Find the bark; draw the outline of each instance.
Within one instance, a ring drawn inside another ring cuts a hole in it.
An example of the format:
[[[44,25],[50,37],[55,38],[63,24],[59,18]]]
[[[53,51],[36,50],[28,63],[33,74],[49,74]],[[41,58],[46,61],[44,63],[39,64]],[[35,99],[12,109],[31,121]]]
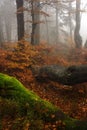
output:
[[[87,47],[87,41],[86,39],[84,46],[86,49]]]
[[[39,15],[40,7],[40,1],[38,0],[39,1],[32,0],[31,3],[32,8],[31,12],[32,20],[32,28],[31,39],[31,43],[32,45],[36,45],[39,44],[40,40],[40,24],[39,26],[40,18],[40,13]]]
[[[73,85],[85,82],[87,82],[87,65],[83,65],[71,66],[66,67],[57,65],[52,65],[48,66],[44,66],[40,68],[38,68],[36,74],[37,72],[36,78],[37,80],[42,82],[50,80],[60,83],[64,85]]]
[[[58,4],[58,0],[56,3],[56,45],[58,43],[59,37],[59,18],[58,20],[59,16]]]
[[[3,47],[4,39],[3,26],[3,20],[1,18],[0,23],[0,47]]]
[[[6,38],[7,42],[11,42],[11,38],[12,28],[12,21],[9,17],[9,19],[5,18],[5,24],[6,34]]]
[[[49,31],[48,20],[47,16],[45,16],[46,26],[46,32],[47,36],[46,34],[47,40],[48,45],[50,43],[49,38]],[[46,11],[48,14],[48,10],[46,5]]]
[[[69,30],[71,41],[72,39],[72,19],[71,14],[72,4],[70,0],[69,2]]]
[[[45,17],[46,24],[46,28],[47,38],[47,42],[49,45],[49,29],[48,24],[47,17]]]
[[[16,0],[17,8],[17,12],[18,10],[17,14],[17,24],[18,28],[17,26],[18,36],[18,40],[22,40],[24,36],[24,16],[23,9],[22,9],[19,11],[18,12],[19,9],[23,7],[23,0]]]
[[[76,25],[74,34],[74,38],[76,46],[76,48],[81,48],[82,46],[82,39],[79,32],[80,30],[80,0],[76,0]]]

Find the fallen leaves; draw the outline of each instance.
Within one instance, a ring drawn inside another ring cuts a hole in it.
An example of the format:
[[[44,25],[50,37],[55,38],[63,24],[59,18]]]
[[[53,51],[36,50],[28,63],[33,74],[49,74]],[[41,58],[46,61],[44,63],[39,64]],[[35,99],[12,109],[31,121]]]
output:
[[[32,72],[33,67],[36,66],[42,66],[48,64],[58,64],[66,66],[71,64],[75,64],[74,58],[76,57],[78,62],[78,64],[84,63],[84,65],[87,61],[87,54],[85,50],[84,53],[79,53],[82,51],[80,51],[74,55],[75,54],[74,51],[71,57],[70,56],[71,61],[68,61],[68,57],[67,59],[65,58],[61,55],[59,55],[60,49],[59,47],[59,52],[57,47],[52,45],[49,46],[49,45],[43,43],[38,46],[33,46],[28,43],[25,40],[22,44],[24,45],[21,45],[19,42],[13,50],[15,51],[11,51],[5,50],[0,49],[0,72],[6,73],[10,75],[14,76],[18,79],[28,88],[32,90],[37,93],[40,97],[51,102],[57,106],[69,115],[73,116],[71,117],[82,119],[87,118],[87,97],[85,96],[84,96],[87,90],[87,84],[84,84],[76,85],[74,91],[71,86],[71,88],[67,86],[63,86],[57,83],[53,82],[49,82],[40,83],[36,81],[35,77]],[[45,128],[52,128],[53,130],[57,130],[57,126],[65,125],[62,123],[64,122],[59,121],[53,124],[45,124]],[[55,118],[53,114],[51,118]],[[80,60],[83,56],[83,58],[80,62]],[[28,124],[26,124],[26,128]],[[77,55],[81,55],[81,57],[80,56]],[[78,57],[79,57],[81,58],[79,59]],[[75,101],[75,105],[74,103]]]

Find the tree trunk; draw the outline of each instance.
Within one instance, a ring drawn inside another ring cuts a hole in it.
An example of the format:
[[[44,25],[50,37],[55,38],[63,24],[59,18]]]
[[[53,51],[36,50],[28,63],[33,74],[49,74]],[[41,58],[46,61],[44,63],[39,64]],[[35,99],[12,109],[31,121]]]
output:
[[[11,42],[11,38],[12,28],[12,21],[9,17],[9,19],[5,18],[5,24],[6,34],[6,38],[7,42]]]
[[[48,20],[47,16],[45,16],[46,26],[46,32],[47,36],[46,34],[47,38],[47,43],[49,44],[50,43],[49,38],[49,31]],[[48,14],[48,10],[46,5],[46,11]]]
[[[48,66],[44,66],[40,68],[36,69],[38,71],[34,71],[37,73],[36,78],[37,80],[43,82],[41,81],[46,81],[50,80],[61,83],[61,84],[66,85],[73,85],[85,82],[87,82],[87,65],[83,65],[73,66],[66,67],[57,65],[52,65]]]
[[[5,40],[4,39],[3,26],[3,20],[1,18],[0,23],[0,47],[3,47],[3,44]]]
[[[82,46],[82,39],[79,32],[80,30],[80,5],[81,1],[80,0],[76,0],[76,25],[74,34],[74,38],[76,46],[76,48],[81,48]]]
[[[87,47],[87,41],[86,39],[84,46],[86,49]]]
[[[72,41],[72,22],[71,17],[72,19],[71,14],[72,4],[70,0],[69,2],[69,28],[70,38]]]
[[[59,27],[58,14],[58,0],[56,3],[56,45],[58,43],[59,37]]]
[[[24,36],[24,18],[23,7],[22,9],[23,5],[23,0],[16,0],[17,8],[17,25],[18,27],[17,26],[18,36],[18,40],[22,40]],[[20,11],[18,11],[19,10],[20,8]]]
[[[40,43],[40,24],[39,26],[40,18],[39,12],[40,10],[40,1],[38,0],[39,1],[32,0],[31,3],[32,9],[31,9],[32,23],[32,28],[31,39],[31,43],[32,45],[36,45]]]

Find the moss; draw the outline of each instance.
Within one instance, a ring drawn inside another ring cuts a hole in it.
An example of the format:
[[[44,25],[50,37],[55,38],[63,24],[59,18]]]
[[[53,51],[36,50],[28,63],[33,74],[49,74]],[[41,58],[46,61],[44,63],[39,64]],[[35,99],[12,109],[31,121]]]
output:
[[[43,113],[46,117],[47,116],[49,113],[54,112],[58,109],[52,105],[52,104],[48,102],[43,100],[33,92],[31,91],[30,91],[23,86],[18,80],[13,77],[11,77],[7,75],[1,74],[0,72],[0,96],[4,99],[8,99],[12,101],[15,101],[21,105],[23,111],[28,113],[29,115],[29,113],[28,109],[34,112],[31,113],[35,114],[34,113],[40,114],[38,115],[41,116],[40,113],[40,111],[43,116]],[[47,112],[47,115],[46,114]]]
[[[70,120],[66,119],[65,121],[66,127],[65,125],[65,130],[87,130],[87,120],[85,121],[80,121],[73,119],[68,119]]]
[[[11,77],[7,75],[0,73],[0,117],[4,118],[2,117],[8,115],[9,115],[14,118],[21,117],[25,117],[29,122],[29,124],[33,124],[31,126],[32,130],[35,125],[35,129],[37,129],[39,130],[39,127],[36,128],[37,124],[40,124],[41,129],[42,127],[44,122],[55,122],[59,120],[63,121],[65,124],[65,129],[68,130],[79,130],[77,129],[85,130],[87,129],[87,125],[86,121],[85,123],[81,121],[81,122],[71,118],[66,115],[60,110],[49,102],[41,99],[41,98],[34,93],[35,92],[30,91],[21,84],[18,80],[13,77]],[[35,122],[36,121],[39,123],[35,124]]]

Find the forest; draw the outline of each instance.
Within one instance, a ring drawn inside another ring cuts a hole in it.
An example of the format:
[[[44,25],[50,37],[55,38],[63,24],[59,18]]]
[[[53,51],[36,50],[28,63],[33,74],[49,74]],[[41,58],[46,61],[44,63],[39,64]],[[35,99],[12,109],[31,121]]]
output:
[[[0,130],[87,130],[87,41],[86,24],[87,2],[84,0],[1,0],[0,3],[0,60]]]

